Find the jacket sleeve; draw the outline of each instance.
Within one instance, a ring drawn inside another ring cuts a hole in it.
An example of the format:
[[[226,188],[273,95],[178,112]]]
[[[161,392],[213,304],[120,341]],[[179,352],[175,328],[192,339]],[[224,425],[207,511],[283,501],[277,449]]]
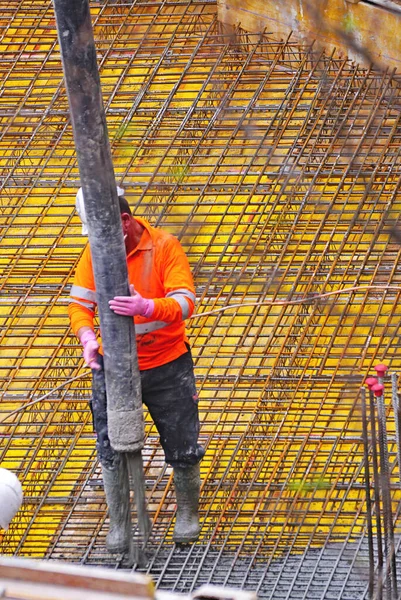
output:
[[[164,288],[165,298],[154,298],[155,308],[151,320],[158,320],[170,323],[184,320],[191,316],[194,310],[195,302],[196,298],[194,285],[190,267],[188,260],[178,240],[172,236],[168,236],[163,248],[163,255],[161,265],[162,272],[161,274]]]
[[[76,336],[79,329],[84,326],[88,326],[94,330],[94,317],[97,304],[92,264],[89,245],[87,245],[77,266],[73,284],[71,288],[70,297],[70,303],[68,308],[68,312],[72,328]]]

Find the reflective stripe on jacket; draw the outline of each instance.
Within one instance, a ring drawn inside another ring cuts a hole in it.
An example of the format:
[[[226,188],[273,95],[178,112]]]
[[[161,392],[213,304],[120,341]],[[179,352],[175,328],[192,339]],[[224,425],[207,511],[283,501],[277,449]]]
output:
[[[195,299],[195,290],[188,260],[178,240],[171,235],[157,228],[153,228],[148,222],[136,216],[135,219],[145,228],[137,248],[127,256],[127,262],[129,281],[143,297],[155,300],[155,310],[150,320],[139,316],[134,318],[137,344],[139,368],[143,370],[159,366],[176,359],[187,351],[184,320],[193,314]],[[73,331],[75,335],[82,326],[92,327],[97,303],[90,249],[88,244],[77,266],[73,285],[71,289],[71,302],[68,310]]]

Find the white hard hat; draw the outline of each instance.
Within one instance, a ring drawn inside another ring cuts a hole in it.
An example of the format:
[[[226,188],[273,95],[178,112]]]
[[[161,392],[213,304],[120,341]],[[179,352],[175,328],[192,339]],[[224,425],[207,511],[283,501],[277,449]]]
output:
[[[86,215],[84,203],[83,191],[80,187],[76,195],[76,209],[82,223],[82,235],[88,235],[88,230],[86,222]],[[124,196],[124,189],[118,186],[117,187],[117,192],[118,196]]]
[[[21,506],[23,498],[23,494],[21,484],[15,474],[7,469],[3,468],[0,468],[0,526],[5,530],[7,530],[11,521],[19,510]]]

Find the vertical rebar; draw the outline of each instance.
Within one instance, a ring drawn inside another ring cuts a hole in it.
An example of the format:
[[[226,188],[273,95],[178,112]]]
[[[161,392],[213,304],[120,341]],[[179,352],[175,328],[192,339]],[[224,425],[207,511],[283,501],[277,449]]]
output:
[[[376,413],[373,388],[378,382],[376,378],[371,377],[366,380],[366,382],[369,388],[369,397],[370,419],[371,428],[372,450],[372,459],[374,482],[374,491],[375,513],[377,536],[377,555],[378,559],[377,592],[377,600],[382,600],[383,586],[383,545],[381,520],[380,483],[380,478],[378,464],[376,426],[376,422],[375,413]]]
[[[388,452],[388,444],[386,422],[386,413],[384,399],[384,378],[388,368],[386,364],[379,364],[375,366],[378,377],[378,381],[383,387],[383,393],[379,400],[378,397],[378,405],[381,404],[381,408],[379,413],[382,417],[383,429],[383,446],[385,454],[385,480],[383,483],[383,492],[386,496],[386,503],[388,507],[388,514],[387,512],[390,549],[390,553],[387,557],[387,563],[391,570],[392,590],[392,599],[397,600],[398,598],[397,570],[395,549],[393,516],[392,514],[391,491],[390,470]]]
[[[384,536],[386,560],[386,595],[388,600],[397,600],[397,586],[396,563],[394,539],[393,521],[391,503],[390,480],[390,474],[388,452],[388,447],[384,398],[384,386],[380,382],[372,388],[376,398],[378,414],[379,449],[380,453],[380,478],[382,489],[383,509]]]
[[[374,556],[373,539],[372,516],[371,494],[370,481],[369,456],[368,426],[366,404],[366,395],[365,388],[361,388],[362,421],[362,431],[364,450],[365,483],[366,497],[367,526],[368,530],[368,544],[369,566],[369,587],[368,591],[369,595],[369,599],[373,598],[374,586]]]
[[[401,421],[401,407],[399,402],[398,391],[398,378],[396,373],[391,373],[392,391],[392,398],[394,415],[395,423],[396,436],[397,452],[398,465],[399,481],[401,486],[401,447],[400,443]]]

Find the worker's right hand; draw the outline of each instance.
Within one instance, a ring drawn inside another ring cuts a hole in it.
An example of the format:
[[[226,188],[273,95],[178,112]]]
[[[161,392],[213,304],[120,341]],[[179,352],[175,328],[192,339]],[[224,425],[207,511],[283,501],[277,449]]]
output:
[[[131,296],[117,296],[109,301],[109,306],[116,314],[124,316],[131,316],[133,317],[139,315],[150,319],[154,311],[154,301],[151,299],[147,299],[143,297],[137,292],[135,290],[132,284],[129,287]]]
[[[95,333],[90,330],[86,330],[82,335],[80,340],[83,346],[84,350],[83,354],[85,362],[91,369],[99,370],[101,367],[97,361],[98,355],[99,345],[97,341]]]

